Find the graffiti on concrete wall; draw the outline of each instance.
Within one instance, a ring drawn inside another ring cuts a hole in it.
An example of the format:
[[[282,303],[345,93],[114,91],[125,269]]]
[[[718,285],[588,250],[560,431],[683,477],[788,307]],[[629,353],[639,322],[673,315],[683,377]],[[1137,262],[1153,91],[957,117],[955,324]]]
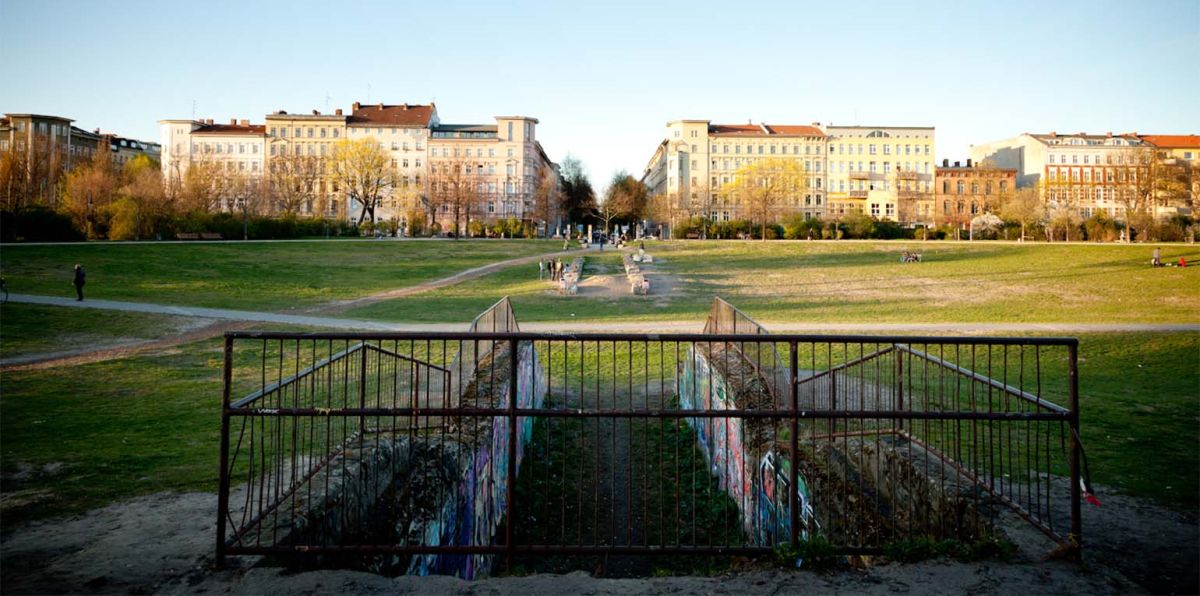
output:
[[[446,500],[436,517],[425,524],[423,545],[491,545],[496,531],[505,517],[509,458],[509,418],[493,417],[486,440],[476,445],[463,466],[461,478],[453,488],[453,497]],[[419,575],[442,574],[472,579],[486,576],[490,571],[494,555],[478,554],[468,555],[449,554],[414,556],[407,573]],[[540,381],[538,355],[531,344],[521,345],[517,383],[517,406],[524,408],[542,408],[546,385]],[[517,460],[510,463],[518,468],[533,431],[533,417],[518,418]],[[501,396],[507,396],[508,384],[507,380],[503,385]],[[502,406],[505,400],[501,397],[495,406]]]
[[[697,441],[711,472],[718,478],[720,488],[728,494],[738,506],[744,531],[757,545],[770,546],[786,541],[790,535],[790,510],[788,506],[790,463],[787,458],[769,449],[757,454],[747,445],[745,418],[688,418],[688,423],[695,432]],[[703,354],[690,349],[687,357],[680,366],[677,382],[677,391],[682,409],[737,410],[736,394],[719,370],[714,369]],[[808,488],[802,476],[798,475],[798,503],[801,509],[802,527],[809,527],[813,519]]]

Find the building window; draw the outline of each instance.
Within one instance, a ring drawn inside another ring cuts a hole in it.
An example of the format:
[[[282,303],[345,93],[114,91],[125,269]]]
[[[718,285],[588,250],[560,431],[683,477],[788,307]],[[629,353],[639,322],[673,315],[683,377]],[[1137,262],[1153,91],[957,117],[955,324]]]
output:
[[[978,183],[971,183],[971,194],[978,194],[979,188],[979,187]]]
[[[961,181],[957,181],[957,193],[955,194],[960,194],[958,195],[964,194],[965,186],[965,182]]]

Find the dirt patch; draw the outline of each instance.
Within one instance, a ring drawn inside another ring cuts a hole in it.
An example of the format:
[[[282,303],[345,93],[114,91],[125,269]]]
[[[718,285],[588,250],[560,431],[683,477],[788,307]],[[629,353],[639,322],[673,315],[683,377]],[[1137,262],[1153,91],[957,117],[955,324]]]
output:
[[[630,283],[620,266],[613,267],[604,263],[587,262],[585,276],[579,284],[579,295],[587,298],[598,299],[618,299],[634,296],[630,288]],[[642,272],[651,283],[651,292],[646,298],[653,300],[657,306],[664,306],[676,295],[683,282],[679,277],[663,272],[659,267],[661,260],[656,258],[654,263],[640,264]]]
[[[102,508],[71,519],[31,523],[4,536],[0,560],[5,594],[58,593],[236,593],[275,594],[352,592],[356,593],[487,594],[568,593],[613,594],[654,593],[796,593],[817,590],[880,594],[902,591],[939,594],[1076,593],[1117,594],[1144,592],[1195,593],[1197,584],[1197,545],[1200,540],[1195,513],[1180,513],[1149,502],[1101,488],[1102,507],[1085,509],[1085,560],[1083,566],[1061,561],[1020,560],[1008,563],[995,562],[963,563],[940,560],[910,565],[890,564],[862,570],[819,574],[772,569],[739,572],[718,577],[595,579],[584,573],[502,578],[473,582],[444,577],[387,577],[352,571],[315,571],[296,573],[273,567],[256,567],[254,558],[234,559],[226,570],[212,571],[216,498],[213,494],[157,494]]]

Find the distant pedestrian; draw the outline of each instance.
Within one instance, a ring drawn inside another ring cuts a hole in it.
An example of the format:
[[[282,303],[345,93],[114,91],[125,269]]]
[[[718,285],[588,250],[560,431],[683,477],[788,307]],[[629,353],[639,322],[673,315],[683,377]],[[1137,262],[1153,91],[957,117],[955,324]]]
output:
[[[74,266],[74,273],[73,284],[76,290],[77,297],[77,301],[83,301],[84,297],[83,292],[83,288],[86,282],[86,274],[83,268],[79,263]]]
[[[1163,266],[1161,259],[1161,249],[1156,247],[1153,251],[1152,256],[1152,266],[1157,267]]]
[[[563,245],[562,249],[565,251],[569,249],[569,239],[564,239]]]
[[[545,261],[539,258],[539,281],[544,280],[545,266]]]
[[[5,303],[7,302],[9,297],[9,293],[7,289],[6,281],[3,275],[0,275],[0,290],[3,294],[2,302]]]
[[[1186,259],[1182,257],[1178,260],[1177,265],[1179,267],[1186,267],[1187,265]]]

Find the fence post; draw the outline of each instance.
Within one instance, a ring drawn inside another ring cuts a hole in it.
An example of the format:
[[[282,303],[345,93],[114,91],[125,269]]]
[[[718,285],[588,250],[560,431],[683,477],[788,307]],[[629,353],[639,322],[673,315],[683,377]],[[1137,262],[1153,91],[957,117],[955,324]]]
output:
[[[364,340],[359,347],[361,353],[360,374],[359,381],[360,385],[359,390],[359,406],[362,410],[366,408],[366,389],[367,367],[367,359],[368,355],[367,344]],[[365,439],[365,420],[366,416],[361,413],[359,417],[360,429],[360,442]]]
[[[798,343],[794,341],[789,341],[789,394],[793,413],[791,423],[791,450],[789,470],[789,479],[790,545],[794,547],[798,545],[799,528],[800,518],[798,491],[798,472],[799,458],[798,454],[799,442],[798,436],[799,432],[798,372]]]
[[[903,366],[903,353],[896,344],[893,344],[893,351],[895,352],[896,374],[896,395],[897,399],[896,406],[897,411],[904,411],[904,389]],[[903,432],[904,426],[904,419],[893,419],[893,426]]]
[[[508,447],[508,464],[507,468],[505,522],[506,534],[505,538],[506,556],[506,570],[511,571],[514,546],[512,537],[515,502],[515,495],[517,444],[517,429],[516,406],[518,391],[519,359],[519,339],[510,339],[510,367],[508,399],[509,436]]]
[[[1071,542],[1073,547],[1072,558],[1080,561],[1082,544],[1080,463],[1079,404],[1078,379],[1078,340],[1074,340],[1068,346],[1069,374],[1069,396],[1070,410],[1068,414],[1068,422],[1071,430],[1070,461],[1071,489]]]
[[[232,354],[233,340],[232,336],[226,335],[224,345],[223,378],[223,390],[221,416],[220,456],[219,485],[216,537],[216,568],[223,568],[225,564],[225,558],[226,520],[228,516],[230,482],[228,464],[230,439],[229,438]]]

